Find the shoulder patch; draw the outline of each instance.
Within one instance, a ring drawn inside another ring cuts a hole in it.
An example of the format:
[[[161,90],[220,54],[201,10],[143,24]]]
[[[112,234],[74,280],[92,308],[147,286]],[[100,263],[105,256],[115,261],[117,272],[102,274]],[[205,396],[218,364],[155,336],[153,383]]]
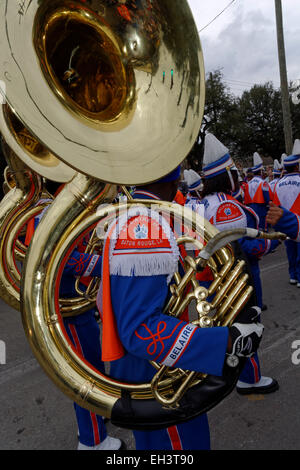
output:
[[[227,230],[233,228],[243,228],[247,226],[247,220],[246,215],[242,208],[241,208],[237,202],[233,201],[227,201],[220,204],[216,212],[214,217],[213,224],[220,230]]]

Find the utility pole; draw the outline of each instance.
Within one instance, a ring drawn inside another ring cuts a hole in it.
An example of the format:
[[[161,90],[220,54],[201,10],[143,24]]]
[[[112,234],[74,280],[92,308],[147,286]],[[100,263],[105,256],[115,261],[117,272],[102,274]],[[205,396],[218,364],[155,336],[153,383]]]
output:
[[[275,1],[277,32],[278,51],[280,74],[282,102],[283,119],[285,140],[286,154],[291,156],[293,147],[293,141],[290,109],[289,94],[287,72],[285,52],[284,37],[283,27],[282,6],[281,0],[275,0]]]

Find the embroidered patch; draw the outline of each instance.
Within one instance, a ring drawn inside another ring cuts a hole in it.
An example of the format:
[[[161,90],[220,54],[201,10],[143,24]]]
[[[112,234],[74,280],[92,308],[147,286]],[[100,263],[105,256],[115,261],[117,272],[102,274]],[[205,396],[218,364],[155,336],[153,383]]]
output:
[[[242,212],[240,208],[231,202],[227,202],[225,203],[221,204],[216,213],[216,222],[219,223],[225,222],[225,223],[229,220],[235,220],[241,218],[242,218]]]
[[[139,223],[135,228],[134,230],[135,232],[135,238],[138,239],[146,239],[148,236],[148,228],[143,223],[142,227]]]
[[[243,210],[239,205],[239,204],[234,201],[226,201],[219,206],[213,219],[213,225],[214,225],[221,230],[229,229],[234,228],[242,228],[246,227],[247,223],[246,215]]]
[[[158,360],[159,356],[164,352],[165,346],[164,342],[172,337],[176,332],[176,331],[183,322],[179,322],[169,334],[165,336],[161,336],[167,328],[167,323],[164,321],[162,321],[157,324],[157,330],[154,334],[144,322],[141,326],[145,331],[142,331],[143,335],[136,330],[135,334],[140,340],[150,342],[147,346],[147,353],[151,356],[155,355],[154,361]]]
[[[183,354],[185,351],[191,339],[197,328],[196,325],[188,324],[183,327],[175,341],[169,351],[165,358],[160,362],[167,366],[174,366]]]
[[[110,246],[110,274],[114,275],[131,276],[140,276],[167,275],[168,284],[178,268],[179,252],[174,234],[170,227],[169,223],[157,212],[143,207],[136,207],[129,210],[125,216],[121,216],[118,222],[116,223],[114,232],[111,237]]]
[[[128,221],[120,231],[115,247],[114,255],[119,254],[118,251],[126,249],[133,250],[139,249],[145,250],[149,249],[153,250],[158,249],[165,249],[170,252],[171,246],[169,240],[171,229],[165,231],[159,223],[159,222],[147,216],[139,215]]]
[[[85,272],[83,276],[84,277],[89,277],[93,270],[96,264],[99,259],[99,256],[97,255],[93,255]]]

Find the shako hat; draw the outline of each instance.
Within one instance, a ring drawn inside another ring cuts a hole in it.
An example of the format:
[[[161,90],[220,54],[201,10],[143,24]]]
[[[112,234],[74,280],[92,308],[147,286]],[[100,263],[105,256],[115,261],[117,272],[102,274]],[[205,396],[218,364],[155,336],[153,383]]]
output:
[[[263,162],[261,157],[258,152],[255,152],[253,155],[253,164],[252,171],[253,173],[257,173],[262,170],[263,166]]]
[[[234,162],[229,154],[229,150],[211,133],[207,133],[205,137],[204,149],[203,168],[203,172],[204,176],[208,179],[229,171],[234,166]]]
[[[282,167],[277,159],[274,160],[273,168],[273,172],[272,172],[274,176],[279,176],[281,175],[281,171]]]
[[[203,185],[202,180],[198,173],[192,169],[188,170],[184,170],[184,179],[188,187],[188,190],[191,191],[195,191],[201,189]]]
[[[296,165],[296,164],[300,162],[300,140],[298,139],[296,139],[293,146],[292,155],[288,156],[284,158],[284,163],[283,163],[285,168]]]

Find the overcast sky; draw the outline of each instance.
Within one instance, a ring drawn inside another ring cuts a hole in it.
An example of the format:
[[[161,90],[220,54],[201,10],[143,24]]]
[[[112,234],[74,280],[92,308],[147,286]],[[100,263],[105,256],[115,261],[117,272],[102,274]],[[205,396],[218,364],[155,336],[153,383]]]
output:
[[[206,28],[199,34],[203,48],[206,73],[221,68],[223,73],[225,82],[234,94],[241,94],[244,89],[250,89],[253,84],[272,81],[275,87],[280,87],[279,68],[277,46],[275,7],[275,0],[237,0],[212,23],[205,28],[206,25],[231,3],[231,0],[188,0],[198,29]],[[288,80],[295,80],[300,78],[300,0],[282,0],[286,57],[288,73]]]

